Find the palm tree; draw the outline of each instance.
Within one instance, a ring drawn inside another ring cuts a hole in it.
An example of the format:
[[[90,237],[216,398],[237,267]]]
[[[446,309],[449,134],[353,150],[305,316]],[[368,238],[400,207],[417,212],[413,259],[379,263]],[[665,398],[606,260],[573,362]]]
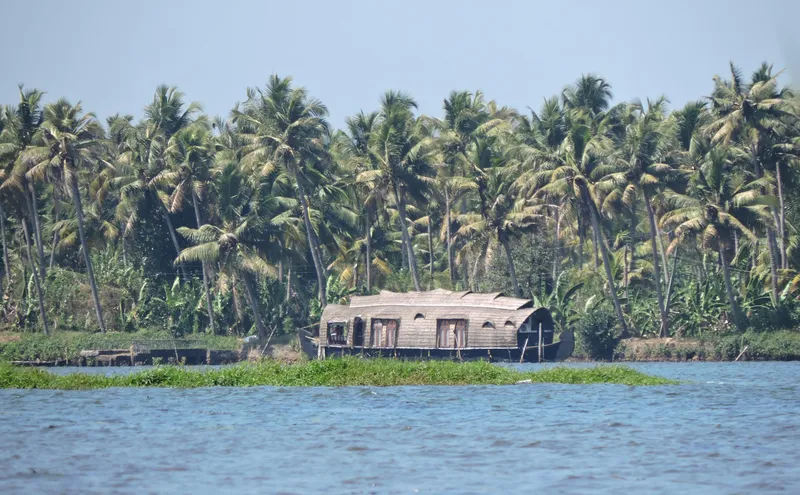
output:
[[[629,209],[632,215],[631,232],[632,238],[637,224],[635,218],[637,198],[641,197],[646,207],[650,228],[649,232],[654,270],[657,301],[661,319],[660,335],[665,338],[668,334],[668,311],[662,289],[662,280],[657,239],[659,235],[652,200],[669,181],[674,172],[673,168],[665,162],[670,148],[671,128],[665,112],[666,101],[663,97],[653,102],[649,101],[646,109],[639,103],[633,105],[634,119],[626,128],[623,141],[618,146],[614,158],[623,169],[606,177],[617,189],[607,197],[605,201],[612,201],[618,196]]]
[[[381,99],[381,109],[376,126],[371,137],[370,152],[378,165],[378,169],[361,174],[361,181],[388,184],[398,210],[398,217],[404,249],[407,253],[411,275],[416,291],[422,291],[416,258],[408,229],[408,215],[407,208],[409,195],[423,202],[431,170],[430,156],[434,153],[434,143],[432,139],[423,137],[415,127],[416,123],[412,111],[418,105],[411,97],[401,92],[387,91]]]
[[[602,179],[615,169],[602,161],[608,153],[610,144],[605,134],[605,122],[595,123],[587,120],[580,112],[571,112],[568,121],[568,130],[566,139],[556,154],[545,153],[538,157],[534,154],[532,158],[540,160],[541,171],[533,173],[534,186],[540,185],[537,195],[556,198],[561,203],[561,198],[570,197],[575,201],[579,214],[588,216],[594,236],[594,242],[601,254],[611,297],[624,335],[628,335],[628,330],[616,290],[604,233],[601,228],[599,207],[602,203],[603,187]]]
[[[768,233],[770,247],[775,247],[775,230],[778,235],[777,247],[781,268],[787,268],[784,195],[781,167],[772,160],[768,159],[771,142],[781,137],[784,120],[797,118],[793,114],[787,101],[791,94],[787,89],[777,89],[777,79],[780,74],[772,75],[772,66],[765,63],[754,73],[750,84],[745,84],[740,70],[732,62],[730,65],[731,79],[727,81],[715,76],[715,88],[710,98],[715,119],[709,124],[708,129],[712,136],[712,142],[728,145],[734,140],[740,140],[750,153],[750,163],[757,178],[761,178],[765,167],[773,169],[776,175],[776,179],[779,207],[773,210],[775,229],[769,228]],[[776,301],[777,285],[777,276],[773,267],[773,296]],[[777,260],[773,260],[773,266],[777,264]]]
[[[670,252],[691,237],[699,238],[703,247],[716,250],[721,265],[729,303],[735,324],[739,327],[743,324],[733,288],[726,252],[732,248],[736,235],[743,235],[753,240],[758,239],[753,228],[770,221],[768,207],[777,203],[773,196],[765,195],[760,192],[767,183],[766,179],[749,179],[746,173],[734,171],[733,166],[737,160],[741,160],[747,153],[723,146],[719,146],[709,151],[701,165],[693,174],[691,180],[691,195],[672,193],[669,200],[677,207],[663,217],[662,224],[675,227],[675,238],[669,248]]]
[[[31,148],[26,154],[26,159],[34,163],[27,175],[33,178],[41,179],[50,174],[58,181],[56,185],[64,189],[72,198],[78,225],[80,241],[99,327],[102,333],[107,332],[104,321],[84,226],[84,214],[79,185],[79,173],[96,162],[96,154],[104,136],[103,129],[91,113],[84,114],[80,103],[73,106],[67,101],[62,99],[45,107],[44,120],[37,134],[43,145]]]
[[[581,76],[574,84],[566,87],[562,92],[562,103],[565,109],[570,110],[576,109],[584,111],[593,120],[599,120],[603,118],[605,113],[610,107],[610,102],[613,96],[610,84],[602,78],[592,74],[587,74]]]
[[[265,261],[264,243],[274,229],[274,225],[270,221],[270,213],[263,208],[264,201],[260,206],[256,191],[249,185],[235,162],[228,161],[216,173],[215,190],[219,192],[220,217],[221,225],[217,226],[207,223],[196,229],[181,226],[177,231],[193,245],[183,250],[175,262],[200,262],[206,265],[219,266],[220,272],[230,278],[241,280],[245,287],[245,293],[252,312],[259,339],[267,339],[267,329],[262,316],[257,290],[256,277],[275,277],[275,269]],[[274,198],[265,198],[266,202],[274,208],[277,204]]]
[[[123,237],[133,232],[140,219],[142,209],[146,202],[150,202],[156,206],[163,216],[176,256],[181,252],[176,232],[167,206],[168,198],[164,188],[169,185],[168,176],[169,170],[165,169],[166,163],[161,159],[149,160],[155,154],[150,152],[157,147],[151,139],[147,138],[147,132],[143,126],[133,126],[124,118],[112,122],[109,128],[109,134],[122,134],[122,141],[119,146],[119,153],[111,158],[108,173],[112,176],[107,182],[108,186],[120,192],[117,207],[117,216],[124,226]],[[182,280],[188,280],[183,264],[179,264]]]
[[[513,186],[516,179],[512,174],[513,169],[504,169],[501,165],[482,170],[481,203],[480,212],[461,215],[459,219],[462,226],[457,233],[462,237],[477,239],[479,243],[490,238],[501,245],[505,254],[510,279],[515,296],[523,297],[518,282],[509,240],[520,233],[531,230],[541,218],[538,208],[517,197]]]
[[[353,179],[356,195],[363,207],[364,231],[366,293],[371,293],[373,280],[372,273],[373,260],[372,247],[372,232],[377,210],[385,200],[387,193],[386,187],[382,184],[358,182],[358,178],[361,173],[376,169],[377,165],[369,150],[369,142],[378,118],[378,112],[365,113],[361,111],[355,116],[346,118],[346,125],[348,129],[345,139],[341,141],[343,148],[342,158],[348,173]]]
[[[213,159],[214,147],[209,130],[203,123],[196,122],[190,126],[182,128],[170,138],[166,152],[168,162],[171,166],[171,171],[162,175],[174,185],[174,189],[170,198],[170,212],[182,210],[185,200],[189,199],[194,211],[197,230],[203,225],[199,203],[204,194],[210,179],[210,169]],[[208,315],[212,333],[216,333],[216,325],[214,317],[212,297],[209,283],[211,266],[207,263],[202,263],[202,277]]]
[[[329,128],[326,120],[327,108],[318,100],[310,98],[305,88],[291,88],[292,79],[271,75],[265,90],[248,90],[248,99],[242,110],[234,109],[235,120],[252,127],[252,131],[245,136],[249,139],[244,160],[244,166],[261,166],[261,174],[268,174],[276,168],[283,168],[292,179],[297,190],[296,194],[301,206],[308,244],[318,281],[318,296],[322,307],[327,305],[325,286],[327,278],[319,238],[310,217],[309,195],[315,184],[314,163],[326,152],[321,140]]]
[[[3,134],[0,138],[0,159],[16,165],[7,172],[6,187],[14,187],[21,190],[23,194],[23,200],[26,204],[25,210],[30,216],[38,257],[39,277],[44,279],[46,267],[44,263],[44,252],[35,184],[31,183],[25,175],[30,164],[21,159],[26,150],[33,145],[37,131],[43,119],[40,103],[44,93],[38,90],[25,90],[21,84],[19,90],[19,102],[17,106],[5,108],[6,122]]]

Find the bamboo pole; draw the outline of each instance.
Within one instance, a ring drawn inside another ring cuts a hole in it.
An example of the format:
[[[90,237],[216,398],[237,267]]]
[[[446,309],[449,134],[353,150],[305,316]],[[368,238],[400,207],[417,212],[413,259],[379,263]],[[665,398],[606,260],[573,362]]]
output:
[[[543,339],[542,328],[542,324],[540,321],[539,325],[538,334],[538,362],[542,363],[543,357]]]
[[[520,359],[520,363],[522,363],[524,359],[524,357],[528,343],[529,338],[527,336],[526,338],[522,351]]]

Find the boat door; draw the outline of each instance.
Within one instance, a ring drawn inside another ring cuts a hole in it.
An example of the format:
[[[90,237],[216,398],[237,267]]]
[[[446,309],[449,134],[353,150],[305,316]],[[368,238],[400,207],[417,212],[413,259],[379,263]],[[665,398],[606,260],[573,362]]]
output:
[[[354,322],[353,347],[363,347],[364,343],[364,323],[362,317],[355,317]]]

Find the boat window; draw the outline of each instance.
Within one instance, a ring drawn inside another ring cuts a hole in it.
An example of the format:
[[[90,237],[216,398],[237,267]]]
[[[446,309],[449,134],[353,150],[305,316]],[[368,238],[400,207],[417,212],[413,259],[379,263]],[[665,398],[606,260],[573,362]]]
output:
[[[395,319],[373,319],[372,322],[370,341],[371,347],[381,347],[394,348],[396,345],[399,327],[399,320]]]
[[[414,318],[415,322],[417,320],[423,319],[425,318],[423,314],[421,313],[417,313]]]
[[[347,343],[346,328],[346,322],[328,322],[328,343],[335,345],[344,345]]]
[[[482,326],[482,328],[489,329],[494,329],[495,327],[493,323],[489,321],[486,321]]]
[[[467,345],[467,320],[463,319],[443,319],[437,321],[437,329],[436,348],[465,348]]]
[[[509,320],[508,319],[505,323],[506,326],[515,327],[517,327],[516,326],[513,321]]]

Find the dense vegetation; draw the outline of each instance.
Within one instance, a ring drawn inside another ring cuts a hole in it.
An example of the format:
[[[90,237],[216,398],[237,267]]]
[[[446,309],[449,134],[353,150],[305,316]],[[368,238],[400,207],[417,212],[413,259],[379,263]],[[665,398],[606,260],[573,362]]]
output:
[[[441,118],[417,114],[414,98],[402,92],[386,91],[375,110],[348,117],[344,131],[330,127],[325,106],[287,78],[272,76],[263,88],[249,88],[226,118],[210,118],[175,88],[159,87],[138,123],[130,115],[115,115],[102,122],[79,105],[63,99],[43,106],[41,91],[20,88],[19,99],[0,110],[0,221],[3,255],[0,272],[3,326],[19,331],[131,331],[151,328],[181,335],[196,332],[267,337],[313,323],[323,306],[377,290],[419,290],[438,287],[487,291],[502,290],[550,307],[560,328],[576,326],[602,353],[611,353],[619,336],[697,336],[794,327],[800,315],[796,301],[800,255],[795,221],[800,211],[791,199],[799,189],[797,166],[800,153],[800,100],[781,84],[771,66],[763,64],[747,80],[733,64],[729,75],[714,78],[707,96],[670,112],[666,98],[613,104],[610,84],[598,76],[585,75],[533,111],[521,112],[484,99],[482,92],[453,91],[445,100]]]
[[[629,368],[618,366],[604,366],[592,368],[553,368],[532,372],[522,372],[484,362],[457,363],[441,361],[415,362],[383,359],[367,360],[355,358],[344,358],[324,361],[313,361],[300,364],[285,365],[272,361],[201,371],[178,367],[158,367],[134,373],[110,376],[78,373],[63,375],[56,375],[40,369],[14,367],[0,364],[0,388],[89,389],[116,387],[165,387],[188,388],[219,386],[364,386],[432,385],[510,385],[518,382],[580,384],[607,383],[630,385],[661,385],[675,383],[662,378],[649,376]]]

